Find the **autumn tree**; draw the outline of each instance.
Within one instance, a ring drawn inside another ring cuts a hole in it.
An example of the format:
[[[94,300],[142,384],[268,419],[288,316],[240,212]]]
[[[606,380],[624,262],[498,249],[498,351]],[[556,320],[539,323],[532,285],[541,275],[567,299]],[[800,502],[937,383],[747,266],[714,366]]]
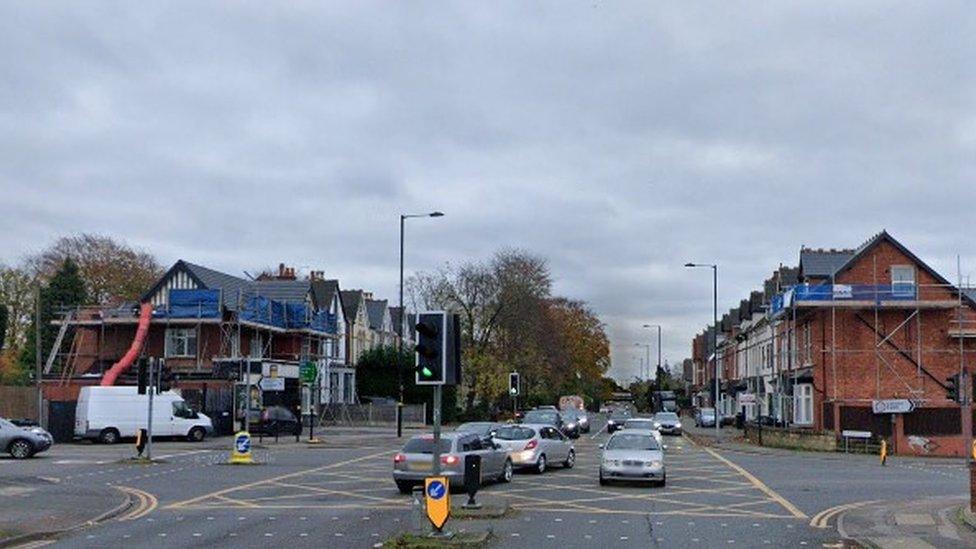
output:
[[[89,234],[61,237],[46,249],[39,253],[28,257],[25,262],[28,271],[36,278],[43,282],[50,280],[61,267],[66,259],[71,259],[78,267],[80,275],[84,282],[85,293],[90,301],[99,304],[109,304],[116,301],[137,299],[161,276],[163,269],[151,254],[131,247],[124,243],[106,236]]]
[[[6,306],[2,303],[0,303],[0,351],[3,351],[6,336],[8,320],[8,311]]]
[[[33,313],[34,301],[34,286],[30,277],[24,269],[0,265],[0,307],[5,306],[7,313],[7,326],[5,336],[0,339],[0,346],[10,351],[19,351],[24,344]]]

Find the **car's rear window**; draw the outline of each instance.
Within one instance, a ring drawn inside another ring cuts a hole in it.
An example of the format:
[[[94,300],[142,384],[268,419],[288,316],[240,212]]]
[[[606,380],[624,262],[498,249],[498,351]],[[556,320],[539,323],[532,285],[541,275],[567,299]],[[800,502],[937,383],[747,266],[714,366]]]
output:
[[[672,421],[677,420],[678,416],[674,413],[659,413],[655,415],[655,419],[661,420]]]
[[[643,429],[652,430],[654,429],[654,425],[653,421],[649,420],[628,420],[624,423],[624,427],[628,429]]]
[[[558,415],[554,412],[540,412],[530,412],[525,415],[525,423],[537,423],[552,424],[556,422]]]
[[[434,445],[433,442],[433,438],[413,438],[407,442],[403,449],[404,454],[405,453],[433,454]],[[448,439],[440,439],[440,453],[449,453],[451,449],[451,445],[452,441]]]
[[[494,437],[500,440],[527,440],[532,438],[536,435],[533,429],[525,427],[500,427]]]

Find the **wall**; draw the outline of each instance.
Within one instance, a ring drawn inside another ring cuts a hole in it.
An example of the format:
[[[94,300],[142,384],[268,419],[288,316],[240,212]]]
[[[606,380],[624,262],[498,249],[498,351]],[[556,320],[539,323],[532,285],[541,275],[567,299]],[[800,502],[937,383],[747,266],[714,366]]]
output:
[[[802,429],[787,429],[767,427],[761,427],[762,445],[771,447],[820,451],[837,451],[837,442],[833,432],[818,432]],[[752,426],[747,426],[745,433],[746,438],[754,444],[758,444],[760,435],[758,427]]]
[[[37,419],[37,395],[36,388],[31,386],[0,386],[0,417],[12,419],[19,419],[23,418],[32,419]]]

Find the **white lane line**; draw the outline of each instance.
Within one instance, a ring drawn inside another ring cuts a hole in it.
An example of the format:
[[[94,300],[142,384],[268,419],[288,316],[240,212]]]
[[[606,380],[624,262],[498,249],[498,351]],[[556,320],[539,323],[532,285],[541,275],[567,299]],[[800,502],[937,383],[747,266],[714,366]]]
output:
[[[606,429],[607,425],[605,424],[605,425],[593,435],[589,438],[592,440],[595,439]]]

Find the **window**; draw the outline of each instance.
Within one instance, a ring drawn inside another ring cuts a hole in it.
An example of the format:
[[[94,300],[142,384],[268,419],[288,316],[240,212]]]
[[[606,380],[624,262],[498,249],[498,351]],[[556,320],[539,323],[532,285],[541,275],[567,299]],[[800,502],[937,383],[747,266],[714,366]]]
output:
[[[189,358],[196,357],[197,353],[197,337],[196,330],[192,328],[171,328],[166,330],[165,356],[169,358]]]
[[[813,388],[811,384],[800,384],[795,387],[794,410],[794,422],[803,425],[809,425],[813,423]]]
[[[190,418],[192,414],[188,407],[186,405],[184,401],[172,401],[172,416],[179,418]]]
[[[263,358],[263,339],[261,334],[253,334],[250,341],[249,356],[251,358]]]
[[[916,289],[915,284],[915,269],[911,266],[891,266],[892,288],[892,295],[896,297],[914,297]]]

